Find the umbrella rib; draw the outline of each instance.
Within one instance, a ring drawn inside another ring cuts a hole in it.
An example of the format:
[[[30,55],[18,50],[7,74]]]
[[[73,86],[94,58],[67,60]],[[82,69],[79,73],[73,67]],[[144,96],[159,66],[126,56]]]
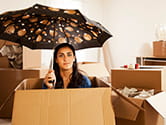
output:
[[[56,30],[55,32],[56,28],[56,23],[54,23],[54,30],[53,37],[55,42],[56,42],[55,40],[55,36]],[[57,16],[54,21],[55,22],[57,20],[58,16]]]
[[[67,36],[65,32],[64,27],[62,26],[62,23],[61,23],[61,28],[62,28],[63,32],[64,33],[65,37],[67,39],[67,41],[69,43],[69,38]],[[61,21],[60,21],[61,22]]]

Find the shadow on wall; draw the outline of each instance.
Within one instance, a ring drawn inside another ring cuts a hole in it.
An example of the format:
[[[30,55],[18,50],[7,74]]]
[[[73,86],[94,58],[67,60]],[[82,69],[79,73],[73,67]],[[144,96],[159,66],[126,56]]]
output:
[[[110,72],[112,67],[113,67],[114,63],[114,61],[112,57],[113,57],[111,51],[110,47],[111,45],[110,46],[111,41],[108,41],[108,42],[104,44],[103,49],[103,53],[105,65],[108,71]]]
[[[152,46],[148,43],[144,43],[146,44],[143,44],[141,48],[139,54],[140,52],[140,56],[153,56],[153,50]]]

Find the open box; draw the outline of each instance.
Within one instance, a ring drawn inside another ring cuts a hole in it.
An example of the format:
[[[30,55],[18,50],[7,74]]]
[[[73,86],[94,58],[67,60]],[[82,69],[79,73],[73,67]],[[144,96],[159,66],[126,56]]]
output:
[[[56,125],[54,124],[61,125],[115,125],[115,120],[111,102],[111,88],[106,84],[98,79],[94,77],[89,79],[92,81],[93,88],[66,89],[40,89],[42,85],[42,79],[26,79],[20,83],[16,90],[15,95],[12,120],[12,125]]]
[[[166,97],[166,93],[161,90],[161,89],[165,89],[160,86],[164,86],[165,82],[161,82],[161,78],[162,70],[155,70],[157,72],[154,72],[154,70],[134,70],[117,69],[113,69],[112,72],[112,85],[116,88],[122,88],[126,86],[129,87],[143,88],[148,89],[153,89],[161,91],[159,92],[157,94],[146,99],[128,98],[130,100],[135,104],[136,104],[141,107],[139,108],[141,109],[134,107],[131,103],[125,102],[127,101],[122,98],[117,96],[113,97],[113,105],[115,113],[116,119],[116,125],[165,125],[166,123],[165,121],[166,117],[166,111],[165,106],[166,102],[164,102],[164,101]],[[145,110],[140,110],[143,108]],[[158,75],[155,74],[157,73]]]

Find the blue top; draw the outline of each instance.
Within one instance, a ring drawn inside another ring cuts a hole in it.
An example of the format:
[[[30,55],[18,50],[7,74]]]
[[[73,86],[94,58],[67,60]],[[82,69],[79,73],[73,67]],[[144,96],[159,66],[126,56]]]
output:
[[[92,87],[91,81],[90,81],[88,77],[83,75],[83,83],[85,84],[80,85],[79,88],[88,88]]]
[[[78,88],[91,88],[92,86],[91,82],[88,77],[83,75],[83,82],[82,80],[83,84],[79,85]],[[43,89],[47,89],[47,87],[44,83],[44,81],[42,87]]]

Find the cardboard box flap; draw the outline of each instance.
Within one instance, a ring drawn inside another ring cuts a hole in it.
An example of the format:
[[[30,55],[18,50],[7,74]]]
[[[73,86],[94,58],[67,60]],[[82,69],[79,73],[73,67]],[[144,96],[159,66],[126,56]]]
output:
[[[28,79],[24,79],[15,89],[15,91],[18,90],[34,89],[41,89],[42,88],[43,78],[30,78]]]
[[[160,114],[165,120],[166,116],[166,107],[165,109],[166,103],[165,99],[166,97],[166,92],[161,92],[157,94],[146,99],[146,101]]]
[[[114,113],[112,109],[112,104],[111,106],[110,99],[111,89],[109,88],[85,88],[83,89],[60,89],[34,90],[20,90],[16,91],[13,112],[12,121],[12,125],[56,125],[109,125],[115,125],[114,117]]]
[[[15,90],[19,90],[34,89],[41,89],[42,87],[43,82],[43,78],[27,78],[29,79],[24,79],[16,88]],[[92,87],[111,87],[103,81],[95,77],[88,77],[90,80],[92,84]]]
[[[140,100],[132,98],[126,98],[128,99],[132,102],[127,101],[125,98],[121,98],[124,96],[118,96],[118,95],[114,93],[113,95],[112,93],[112,101],[113,107],[115,114],[116,117],[125,119],[130,120],[131,120],[135,121],[137,117],[139,112],[142,108],[143,100]],[[138,106],[135,106],[136,104]],[[140,108],[137,107],[139,106]],[[133,105],[134,103],[135,105]]]

